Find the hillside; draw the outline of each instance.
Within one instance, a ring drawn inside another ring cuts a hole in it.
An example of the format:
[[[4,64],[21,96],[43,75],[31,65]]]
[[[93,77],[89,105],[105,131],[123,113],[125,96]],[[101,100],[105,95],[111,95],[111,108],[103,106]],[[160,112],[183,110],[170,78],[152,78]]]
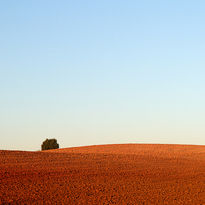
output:
[[[0,204],[14,204],[18,203],[23,204],[40,204],[44,203],[61,204],[63,203],[68,204],[201,204],[205,203],[205,146],[183,145],[128,144],[102,145],[79,147],[37,152],[9,151],[0,151]]]

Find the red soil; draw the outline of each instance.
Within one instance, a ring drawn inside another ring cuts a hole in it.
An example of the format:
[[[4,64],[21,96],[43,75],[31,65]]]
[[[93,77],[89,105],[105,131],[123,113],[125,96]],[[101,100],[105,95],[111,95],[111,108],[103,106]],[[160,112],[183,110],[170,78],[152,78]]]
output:
[[[132,144],[126,144],[124,145],[106,145],[71,148],[39,152],[5,151],[0,151],[0,204],[103,204],[205,204],[205,146],[173,145],[154,145]]]

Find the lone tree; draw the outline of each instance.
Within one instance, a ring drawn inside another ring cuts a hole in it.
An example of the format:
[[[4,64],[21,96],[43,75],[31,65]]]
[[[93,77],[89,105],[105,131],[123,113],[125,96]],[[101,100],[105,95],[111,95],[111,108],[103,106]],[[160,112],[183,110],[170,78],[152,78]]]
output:
[[[58,144],[56,139],[47,139],[42,143],[41,148],[43,150],[58,149],[59,148],[59,144]]]

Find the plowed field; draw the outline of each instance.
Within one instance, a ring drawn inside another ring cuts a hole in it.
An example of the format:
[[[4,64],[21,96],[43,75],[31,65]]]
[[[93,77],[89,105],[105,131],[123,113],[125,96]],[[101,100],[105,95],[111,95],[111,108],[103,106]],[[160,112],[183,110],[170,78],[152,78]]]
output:
[[[173,145],[156,145],[134,144],[126,144],[122,145],[104,145],[83,147],[62,149],[51,151],[35,152],[13,151],[0,151],[0,204],[100,204],[175,204],[205,204],[205,146]]]

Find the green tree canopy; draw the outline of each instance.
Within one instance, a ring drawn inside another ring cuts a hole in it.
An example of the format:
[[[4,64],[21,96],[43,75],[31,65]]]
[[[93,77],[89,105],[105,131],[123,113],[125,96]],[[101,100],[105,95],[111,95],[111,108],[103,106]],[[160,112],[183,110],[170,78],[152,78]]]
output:
[[[59,144],[58,144],[56,139],[47,139],[42,143],[41,148],[41,150],[44,150],[57,149],[59,148]]]

